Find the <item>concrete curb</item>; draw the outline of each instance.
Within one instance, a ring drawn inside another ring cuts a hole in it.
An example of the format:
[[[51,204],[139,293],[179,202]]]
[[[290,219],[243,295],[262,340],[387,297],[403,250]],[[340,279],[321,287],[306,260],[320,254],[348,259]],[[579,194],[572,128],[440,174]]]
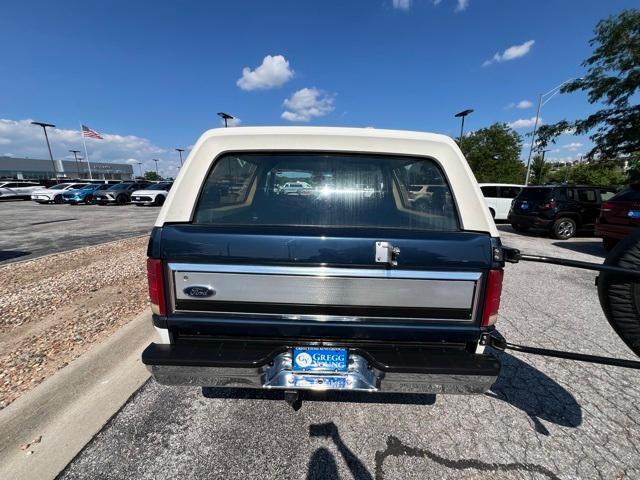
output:
[[[150,377],[140,358],[141,351],[154,339],[156,334],[152,326],[150,312],[145,311],[106,340],[93,348],[0,412],[0,479],[54,479],[119,409]],[[22,451],[19,447],[41,436],[41,441]]]

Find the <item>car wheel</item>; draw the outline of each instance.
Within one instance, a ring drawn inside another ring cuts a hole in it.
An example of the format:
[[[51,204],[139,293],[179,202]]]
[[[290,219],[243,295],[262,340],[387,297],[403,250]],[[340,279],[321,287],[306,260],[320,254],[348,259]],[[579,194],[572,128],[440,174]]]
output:
[[[116,203],[119,205],[124,205],[127,201],[126,195],[121,194],[116,197]]]
[[[606,251],[610,251],[618,244],[619,240],[609,237],[603,237],[602,241],[603,247]]]
[[[56,197],[55,195],[53,202],[56,204],[63,204],[64,202],[62,195],[57,195]]]
[[[164,196],[160,195],[159,195],[155,197],[154,205],[158,206],[162,206],[164,204],[165,198]]]
[[[84,200],[85,204],[89,205],[94,203],[94,200],[92,196],[91,195],[87,195]]]
[[[495,211],[491,208],[489,208],[490,213],[493,219],[495,220]]]
[[[563,217],[556,220],[553,225],[552,229],[552,233],[555,238],[562,240],[566,240],[573,237],[575,235],[577,227],[576,223],[572,218]]]
[[[529,228],[528,227],[516,224],[511,224],[512,228],[517,232],[524,233],[528,232]]]
[[[610,324],[619,336],[636,355],[640,355],[640,278],[635,276],[628,276],[603,272],[598,276],[598,292],[601,306]],[[640,231],[636,231],[619,242],[613,250],[606,257],[604,264],[640,271]]]

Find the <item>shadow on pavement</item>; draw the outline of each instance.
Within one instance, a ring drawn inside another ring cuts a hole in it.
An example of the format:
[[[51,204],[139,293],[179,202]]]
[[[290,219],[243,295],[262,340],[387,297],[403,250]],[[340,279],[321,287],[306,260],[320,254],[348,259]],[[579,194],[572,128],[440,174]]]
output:
[[[548,429],[542,424],[541,419],[558,425],[576,428],[582,423],[582,410],[575,397],[559,384],[543,373],[515,357],[505,353],[499,353],[499,357],[502,363],[502,371],[496,383],[486,395],[506,402],[525,412],[533,423],[536,431],[544,435],[550,435]]]
[[[348,447],[341,438],[337,426],[332,422],[321,424],[313,424],[309,426],[309,437],[318,437],[329,439],[333,442],[344,461],[347,465],[353,478],[357,480],[373,480],[373,477],[366,468],[364,464]],[[330,451],[325,448],[320,448],[315,451],[310,460],[308,466],[307,480],[334,479],[339,479],[336,462]]]
[[[301,399],[304,401],[313,401],[357,403],[392,404],[419,405],[433,405],[435,402],[435,395],[431,394],[380,393],[355,392],[343,391],[314,392],[310,391],[301,391]],[[202,387],[202,393],[205,398],[224,398],[247,399],[269,400],[284,401],[284,390],[265,390],[257,389]]]
[[[603,249],[602,242],[599,238],[598,240],[582,242],[566,242],[560,241],[552,243],[554,246],[562,248],[576,252],[590,255],[595,256],[602,258],[606,257],[607,252]]]
[[[1,250],[0,253],[0,262],[11,260],[24,256],[30,255],[32,252],[28,251],[12,250]]]

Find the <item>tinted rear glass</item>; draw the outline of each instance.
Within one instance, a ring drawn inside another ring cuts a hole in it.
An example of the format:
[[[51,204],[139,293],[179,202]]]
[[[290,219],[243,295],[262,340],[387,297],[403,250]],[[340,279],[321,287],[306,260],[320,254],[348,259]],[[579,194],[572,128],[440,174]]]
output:
[[[611,200],[630,201],[640,201],[640,185],[634,185],[620,192],[611,198]]]
[[[230,154],[219,158],[206,179],[193,219],[196,224],[315,226],[391,228],[448,231],[458,230],[459,222],[450,189],[438,165],[430,159],[385,156],[309,153],[267,153],[263,154]]]
[[[517,198],[520,200],[544,200],[548,199],[552,197],[555,189],[550,188],[534,187],[526,187],[528,188],[523,188]]]

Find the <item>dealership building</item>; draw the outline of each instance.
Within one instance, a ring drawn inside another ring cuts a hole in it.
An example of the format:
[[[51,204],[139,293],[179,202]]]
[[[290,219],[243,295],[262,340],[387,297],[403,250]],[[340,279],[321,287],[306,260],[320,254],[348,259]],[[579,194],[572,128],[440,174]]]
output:
[[[64,160],[55,160],[55,172],[51,160],[36,159],[0,156],[0,178],[11,178],[29,180],[43,180],[56,178],[63,179],[80,179],[129,180],[133,179],[134,174],[132,165],[124,163],[91,162],[88,166],[86,161]]]

